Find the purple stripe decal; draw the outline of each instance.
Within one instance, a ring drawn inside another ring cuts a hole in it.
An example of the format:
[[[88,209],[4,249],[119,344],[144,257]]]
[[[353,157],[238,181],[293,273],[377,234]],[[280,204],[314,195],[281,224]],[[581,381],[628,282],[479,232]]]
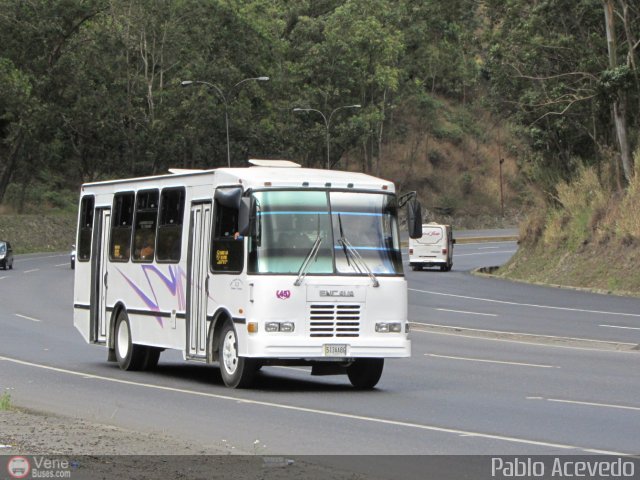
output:
[[[151,296],[149,296],[117,267],[117,269],[130,286],[143,301],[151,311],[158,312],[160,311],[158,298],[150,278],[149,274],[154,273],[165,285],[171,295],[178,300],[178,310],[184,310],[186,302],[185,297],[184,288],[181,281],[182,277],[186,279],[186,273],[178,266],[168,266],[169,276],[164,275],[160,269],[153,265],[143,265],[141,266],[151,292]],[[163,319],[159,316],[154,316],[161,327],[164,327]]]

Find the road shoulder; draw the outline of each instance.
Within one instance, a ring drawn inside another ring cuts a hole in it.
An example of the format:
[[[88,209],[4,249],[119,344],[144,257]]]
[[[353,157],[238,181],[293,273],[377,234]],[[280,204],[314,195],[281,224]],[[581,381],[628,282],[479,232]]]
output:
[[[74,418],[16,408],[0,411],[0,456],[40,456],[64,458],[73,466],[72,478],[132,478],[143,479],[172,478],[232,478],[239,480],[260,478],[265,479],[297,479],[302,478],[330,480],[339,479],[363,480],[366,476],[283,456],[266,455],[256,445],[256,452],[235,452],[231,446],[202,445],[187,442],[159,433],[142,433]]]

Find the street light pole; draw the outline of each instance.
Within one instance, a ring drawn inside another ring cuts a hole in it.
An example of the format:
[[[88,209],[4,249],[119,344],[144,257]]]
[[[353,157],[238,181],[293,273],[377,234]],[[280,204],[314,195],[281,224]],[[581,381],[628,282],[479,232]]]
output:
[[[231,167],[230,154],[229,120],[228,111],[228,99],[233,90],[240,85],[248,81],[268,81],[270,77],[263,76],[259,77],[246,78],[238,82],[228,89],[226,96],[220,87],[212,83],[204,81],[197,81],[185,80],[181,82],[182,87],[186,87],[195,84],[205,85],[213,89],[221,99],[224,105],[225,111],[226,143],[227,141],[227,153],[228,167]]]
[[[325,123],[326,131],[326,140],[327,162],[327,169],[330,169],[330,125],[333,114],[342,109],[351,108],[361,108],[361,105],[357,104],[352,105],[348,105],[339,107],[330,112],[328,119],[325,114],[319,110],[311,108],[294,108],[292,112],[307,112],[311,111],[319,113],[322,117]]]
[[[504,162],[504,158],[500,158],[499,163],[499,170],[500,192],[501,213],[501,217],[504,217],[504,205],[503,188],[502,171],[502,167]]]

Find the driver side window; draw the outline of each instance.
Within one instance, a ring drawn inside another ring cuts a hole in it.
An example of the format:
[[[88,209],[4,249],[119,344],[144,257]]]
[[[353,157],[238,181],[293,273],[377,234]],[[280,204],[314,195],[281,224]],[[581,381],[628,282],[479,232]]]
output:
[[[213,232],[212,236],[211,267],[213,272],[226,273],[239,273],[243,270],[244,262],[244,241],[243,237],[233,238],[238,231],[238,225],[239,211],[235,208],[222,205],[217,201],[215,203]]]

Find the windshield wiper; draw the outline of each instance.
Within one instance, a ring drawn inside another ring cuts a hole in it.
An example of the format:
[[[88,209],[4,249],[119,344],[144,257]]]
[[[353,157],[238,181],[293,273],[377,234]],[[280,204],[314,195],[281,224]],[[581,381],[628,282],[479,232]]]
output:
[[[316,258],[318,254],[320,246],[323,240],[323,239],[319,232],[314,243],[304,260],[298,272],[298,276],[294,283],[295,286],[300,286],[302,283],[311,264]]]
[[[340,214],[338,214],[340,237],[339,242],[342,246],[348,266],[351,266],[349,259],[350,255],[355,266],[359,273],[363,273],[364,270],[372,281],[372,286],[375,288],[379,287],[379,282],[362,257],[347,239],[344,235],[342,223]]]
[[[339,241],[342,245],[343,250],[347,261],[347,265],[350,267],[351,266],[348,253],[347,246],[344,241],[345,239],[342,223],[341,216],[342,215],[338,214],[338,218],[339,226],[340,237]]]

